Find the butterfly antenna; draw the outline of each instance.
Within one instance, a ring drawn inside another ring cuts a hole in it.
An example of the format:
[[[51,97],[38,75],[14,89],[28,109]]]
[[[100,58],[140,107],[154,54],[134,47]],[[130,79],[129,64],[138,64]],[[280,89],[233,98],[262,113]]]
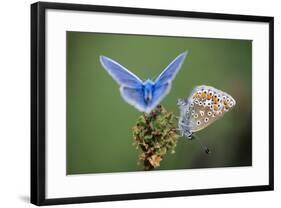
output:
[[[202,149],[202,151],[203,149],[206,154],[210,154],[212,152],[210,150],[206,145],[202,144],[198,136],[193,134],[192,137],[194,137],[195,140],[196,138],[199,143]]]

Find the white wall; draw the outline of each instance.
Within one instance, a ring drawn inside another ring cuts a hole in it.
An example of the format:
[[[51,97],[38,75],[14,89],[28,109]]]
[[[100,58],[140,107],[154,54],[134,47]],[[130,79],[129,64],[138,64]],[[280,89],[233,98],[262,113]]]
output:
[[[30,4],[34,1],[26,1],[15,0],[11,1],[1,1],[0,23],[1,21],[0,43],[0,139],[1,143],[0,148],[0,207],[30,207],[29,200],[29,170],[30,166],[29,162],[30,116],[29,118],[30,111],[29,107],[30,91],[30,20]],[[280,54],[281,20],[280,6],[277,0],[258,1],[234,0],[230,1],[220,0],[203,1],[199,0],[190,1],[186,0],[145,0],[139,1],[121,0],[117,1],[111,0],[104,0],[82,1],[76,0],[71,2],[76,3],[83,3],[105,5],[140,7],[209,12],[228,13],[275,16],[275,117],[275,192],[263,192],[231,194],[204,196],[156,199],[131,201],[76,205],[69,205],[64,207],[120,207],[124,208],[129,207],[212,207],[226,207],[230,208],[239,206],[252,207],[264,207],[270,205],[281,204],[281,192],[280,188],[281,182],[280,178],[281,166],[279,160],[281,157],[281,151],[278,150],[281,143],[279,139],[281,132],[281,128],[277,127],[281,120],[281,110],[277,108],[281,103],[281,96],[278,96],[281,83],[281,76],[280,69],[281,65],[279,57]],[[70,2],[61,0],[59,2]]]

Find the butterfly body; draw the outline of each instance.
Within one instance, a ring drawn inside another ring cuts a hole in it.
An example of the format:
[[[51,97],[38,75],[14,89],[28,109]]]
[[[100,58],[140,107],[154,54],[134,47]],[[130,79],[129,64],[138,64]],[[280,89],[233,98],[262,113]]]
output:
[[[180,131],[182,135],[190,139],[193,133],[201,130],[205,128],[220,118],[224,116],[224,114],[230,110],[235,106],[236,102],[233,97],[226,93],[213,87],[203,85],[195,87],[191,94],[188,98],[180,99],[178,100],[178,104],[180,111],[180,116],[178,125]]]
[[[151,80],[150,79],[146,80],[143,84],[143,89],[144,99],[147,105],[151,105],[150,104],[152,101],[153,94],[154,88],[155,83]]]
[[[155,80],[148,79],[144,81],[142,80],[126,68],[115,61],[107,57],[103,56],[100,57],[100,61],[103,67],[110,75],[120,86],[120,91],[121,95],[126,102],[132,105],[140,111],[143,112],[148,113],[159,104],[162,100],[169,92],[171,88],[172,81],[180,69],[188,52],[184,52],[176,57],[163,71]]]

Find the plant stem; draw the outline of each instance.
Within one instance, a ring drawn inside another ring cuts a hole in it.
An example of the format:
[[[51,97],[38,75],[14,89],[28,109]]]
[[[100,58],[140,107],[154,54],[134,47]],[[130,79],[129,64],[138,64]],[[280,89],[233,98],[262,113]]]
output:
[[[155,168],[150,164],[149,160],[145,159],[147,160],[144,160],[144,170],[147,171],[152,170]]]

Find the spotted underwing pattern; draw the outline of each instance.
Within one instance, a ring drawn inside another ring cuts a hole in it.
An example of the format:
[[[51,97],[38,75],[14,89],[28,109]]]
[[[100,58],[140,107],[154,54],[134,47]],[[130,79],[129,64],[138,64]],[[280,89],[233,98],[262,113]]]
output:
[[[223,116],[227,112],[233,108],[237,104],[233,97],[226,93],[213,87],[209,86],[202,85],[194,88],[189,97],[181,99],[178,99],[178,106],[180,110],[180,115],[178,124],[181,135],[186,137],[190,139],[193,133],[201,130],[205,128]]]

